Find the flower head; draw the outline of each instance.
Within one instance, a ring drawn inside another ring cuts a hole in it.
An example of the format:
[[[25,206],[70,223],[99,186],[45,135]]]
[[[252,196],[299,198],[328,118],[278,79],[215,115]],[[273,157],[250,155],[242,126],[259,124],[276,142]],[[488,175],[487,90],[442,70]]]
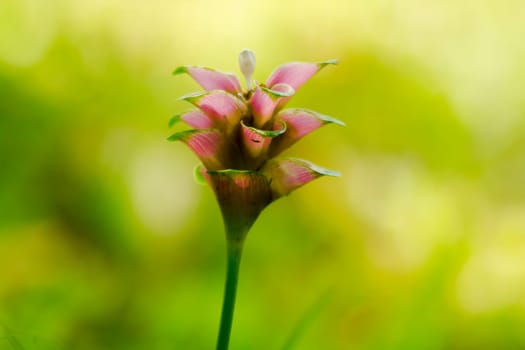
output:
[[[175,116],[169,124],[183,121],[194,129],[175,133],[167,140],[184,142],[197,156],[202,163],[200,172],[215,191],[227,227],[235,231],[247,231],[262,210],[270,203],[322,175],[337,176],[337,172],[321,168],[307,161],[295,158],[277,159],[278,155],[308,134],[324,125],[332,123],[344,125],[341,121],[307,109],[299,108],[282,109],[301,86],[326,65],[336,64],[335,59],[319,63],[292,62],[278,67],[263,84],[252,81],[252,76],[255,69],[255,54],[249,50],[243,50],[239,56],[240,69],[246,80],[246,89],[242,89],[238,79],[234,74],[220,72],[206,67],[190,66],[181,66],[174,71],[174,75],[188,73],[205,91],[186,95],[179,98],[194,105],[196,109]],[[245,237],[229,237],[240,240]]]

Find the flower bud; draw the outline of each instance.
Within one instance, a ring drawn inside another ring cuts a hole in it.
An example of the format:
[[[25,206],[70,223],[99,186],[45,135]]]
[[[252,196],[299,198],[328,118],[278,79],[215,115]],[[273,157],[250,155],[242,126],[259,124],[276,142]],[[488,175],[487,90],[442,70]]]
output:
[[[250,90],[252,85],[251,80],[252,82],[252,76],[255,69],[255,65],[256,61],[254,52],[247,49],[245,49],[240,52],[239,57],[239,63],[240,69],[246,80],[246,85],[248,90]]]

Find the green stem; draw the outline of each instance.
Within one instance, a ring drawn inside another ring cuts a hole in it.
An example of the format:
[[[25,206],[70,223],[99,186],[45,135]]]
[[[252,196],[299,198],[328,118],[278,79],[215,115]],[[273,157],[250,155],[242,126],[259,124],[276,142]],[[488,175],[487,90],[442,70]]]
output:
[[[217,344],[217,350],[227,350],[229,345],[235,303],[239,269],[243,245],[243,241],[235,240],[227,240],[227,270],[225,286],[221,319],[220,327]]]

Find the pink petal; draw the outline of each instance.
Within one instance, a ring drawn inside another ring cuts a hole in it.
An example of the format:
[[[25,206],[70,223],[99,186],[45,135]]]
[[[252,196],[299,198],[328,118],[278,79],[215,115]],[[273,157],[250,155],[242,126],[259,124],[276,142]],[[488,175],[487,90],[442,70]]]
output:
[[[227,161],[226,156],[225,144],[223,135],[218,131],[214,129],[202,129],[198,130],[188,130],[176,133],[168,138],[169,141],[182,141],[194,152],[208,170],[217,170],[226,168]]]
[[[270,152],[270,156],[274,156],[280,153],[284,150],[288,148],[303,137],[324,125],[332,123],[345,126],[343,122],[336,119],[307,109],[294,108],[284,110],[278,113],[276,119],[286,123],[288,131],[272,144],[272,148]]]
[[[331,60],[320,63],[312,63],[294,62],[283,65],[279,67],[271,74],[265,85],[271,88],[275,85],[281,83],[285,83],[291,86],[295,90],[296,90],[312,77],[317,72],[328,64],[335,64],[338,62],[334,60]]]
[[[172,73],[175,75],[187,73],[205,89],[209,91],[214,90],[224,90],[234,94],[242,91],[238,80],[236,76],[230,73],[223,73],[206,67],[190,66],[180,66]]]
[[[178,117],[185,122],[190,126],[196,129],[205,129],[213,127],[213,121],[205,114],[201,111],[195,110],[197,111],[191,111],[183,113]]]
[[[257,87],[250,101],[251,103],[254,116],[254,125],[259,128],[263,128],[266,123],[271,119],[277,105],[283,97],[289,97],[293,95],[295,91],[290,85],[282,83],[281,84],[277,84],[270,89],[258,86]]]
[[[245,103],[237,97],[221,90],[214,90],[209,92],[192,94],[181,97],[180,99],[191,103],[197,107],[211,119],[215,123],[226,130],[231,130],[247,112],[247,107]]]
[[[241,121],[242,131],[242,141],[246,152],[249,158],[250,168],[257,168],[265,159],[266,152],[272,141],[276,137],[286,132],[286,124],[282,123],[277,123],[275,126],[275,130],[263,130],[252,127],[246,126],[243,121]]]
[[[272,190],[273,198],[276,199],[282,196],[287,195],[296,189],[304,185],[321,176],[340,176],[339,172],[325,169],[304,160],[295,158],[287,158],[289,159],[273,160],[268,162],[261,171],[269,180]]]

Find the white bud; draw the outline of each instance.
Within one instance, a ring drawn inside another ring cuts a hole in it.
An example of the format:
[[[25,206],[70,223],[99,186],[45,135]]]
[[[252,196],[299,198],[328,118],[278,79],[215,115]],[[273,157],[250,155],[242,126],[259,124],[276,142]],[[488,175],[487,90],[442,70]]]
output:
[[[252,83],[252,76],[254,72],[256,60],[255,59],[255,55],[253,51],[245,49],[240,52],[239,57],[239,63],[240,69],[245,78],[246,82],[247,89],[250,90]]]

